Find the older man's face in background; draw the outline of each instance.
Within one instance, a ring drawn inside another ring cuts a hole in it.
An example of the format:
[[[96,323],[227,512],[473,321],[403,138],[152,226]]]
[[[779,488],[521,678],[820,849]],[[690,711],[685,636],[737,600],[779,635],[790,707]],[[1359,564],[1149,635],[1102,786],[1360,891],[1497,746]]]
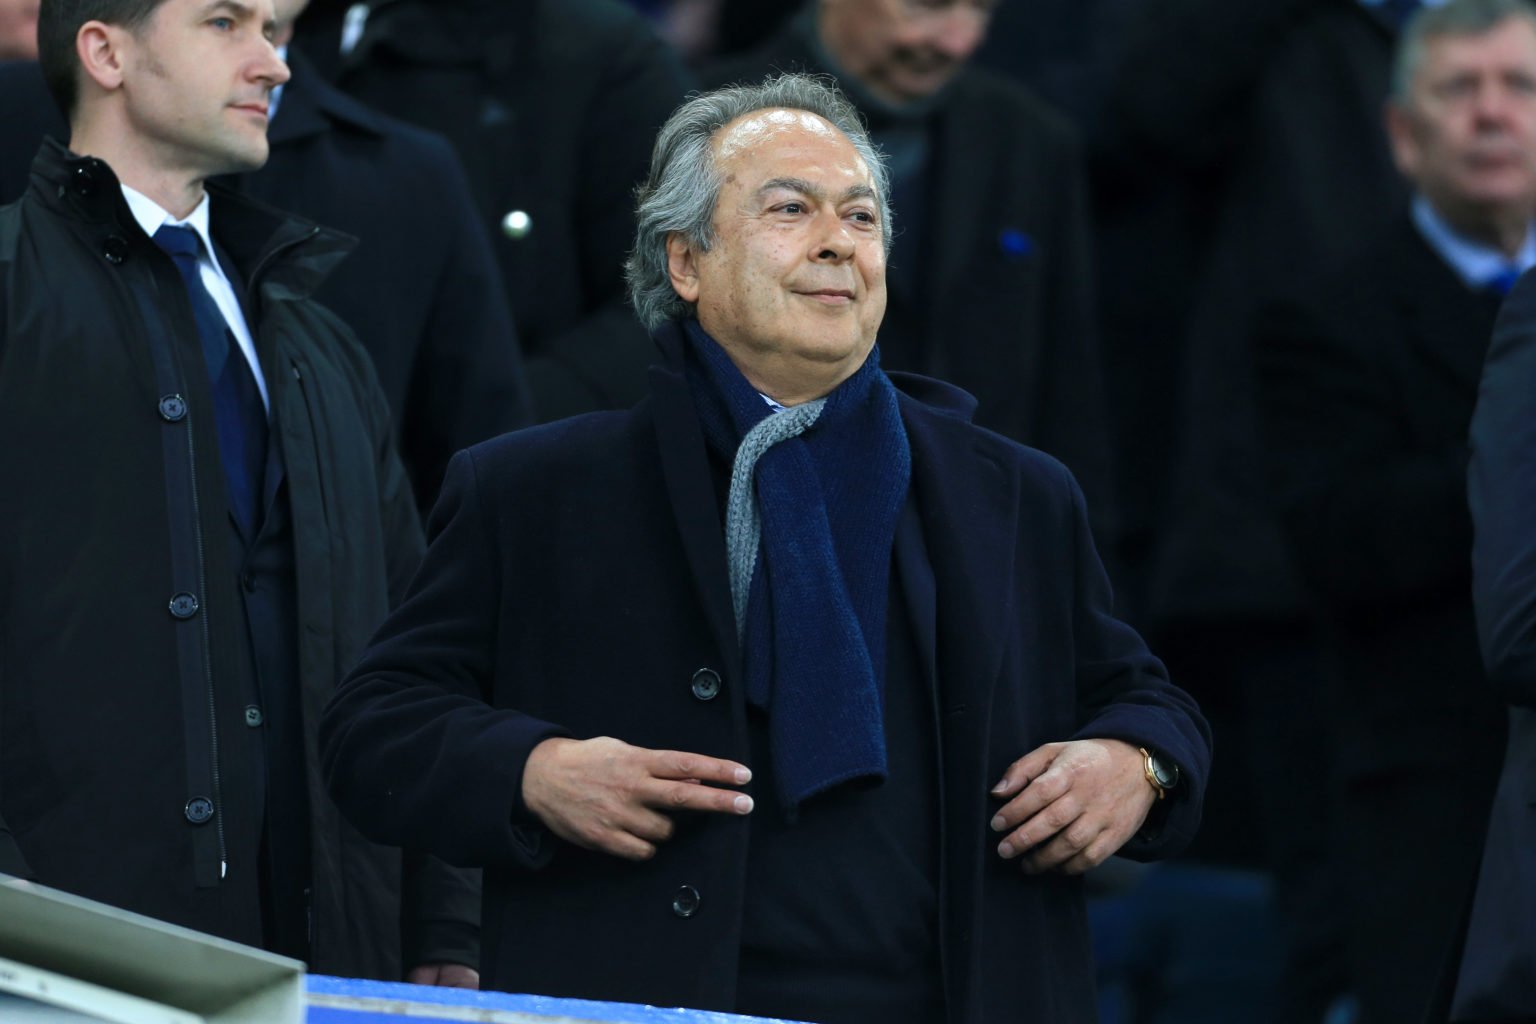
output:
[[[37,56],[37,23],[40,0],[0,0],[0,61],[17,60],[35,60]]]
[[[1484,34],[1429,36],[1423,60],[1413,80],[1408,102],[1389,113],[1389,129],[1398,166],[1442,213],[1453,218],[1474,217],[1503,209],[1529,216],[1536,212],[1536,28],[1525,18],[1509,17]]]
[[[797,366],[857,369],[871,350],[886,307],[884,225],[870,169],[844,134],[825,120],[805,111],[777,109],[753,112],[722,128],[715,141],[715,161],[723,183],[713,219],[715,241],[708,251],[695,255],[696,294],[683,297],[696,302],[699,322],[753,379],[750,366],[779,373]]]
[[[995,0],[821,0],[818,28],[824,45],[843,68],[879,98],[897,105],[925,98],[945,86],[984,41]]]

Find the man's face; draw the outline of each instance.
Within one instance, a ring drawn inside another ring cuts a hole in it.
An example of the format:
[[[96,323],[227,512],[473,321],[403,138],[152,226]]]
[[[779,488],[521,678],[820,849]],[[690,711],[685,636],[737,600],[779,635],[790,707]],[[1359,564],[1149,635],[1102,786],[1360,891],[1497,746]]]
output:
[[[1528,218],[1536,209],[1536,29],[1524,18],[1510,17],[1484,34],[1428,37],[1423,62],[1414,78],[1408,104],[1389,108],[1388,125],[1397,165],[1443,214],[1478,217],[1513,209]]]
[[[158,164],[203,176],[254,169],[265,163],[268,153],[267,133],[269,92],[290,77],[287,67],[277,56],[270,42],[275,20],[272,0],[165,0],[146,24],[123,40],[123,109],[134,139],[154,152]]]
[[[35,60],[37,56],[37,23],[40,0],[0,0],[0,61],[11,60]]]
[[[821,0],[818,25],[822,41],[841,66],[878,97],[897,105],[930,96],[947,83],[983,42],[995,0]]]
[[[682,252],[684,245],[676,235],[669,242],[675,286],[685,300],[696,303],[699,322],[727,351],[750,380],[842,379],[860,367],[873,345],[886,306],[884,235],[880,204],[869,167],[842,133],[818,116],[803,111],[778,109],[752,112],[719,130],[712,149],[722,185],[713,220],[716,241],[707,252]]]

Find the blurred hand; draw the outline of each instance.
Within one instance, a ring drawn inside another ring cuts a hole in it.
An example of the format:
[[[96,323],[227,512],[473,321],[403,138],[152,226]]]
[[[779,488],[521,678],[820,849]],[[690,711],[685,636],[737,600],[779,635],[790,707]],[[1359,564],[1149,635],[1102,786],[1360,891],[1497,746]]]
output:
[[[473,990],[479,990],[479,974],[475,969],[455,963],[422,964],[411,969],[406,976],[406,981],[412,984]]]
[[[1044,745],[1012,764],[991,794],[1007,801],[991,822],[994,832],[1010,832],[997,848],[1004,860],[1019,857],[1024,871],[1031,874],[1057,868],[1069,874],[1080,874],[1108,859],[1141,828],[1158,795],[1145,776],[1143,756],[1137,748],[1120,740],[1094,739]]]
[[[524,803],[554,834],[576,845],[636,861],[652,858],[658,844],[672,837],[675,824],[664,812],[685,810],[744,815],[752,811],[752,797],[706,783],[732,786],[744,784],[752,778],[749,769],[734,762],[685,752],[643,749],[606,736],[582,741],[565,738],[547,739],[536,746],[525,764],[522,786]]]

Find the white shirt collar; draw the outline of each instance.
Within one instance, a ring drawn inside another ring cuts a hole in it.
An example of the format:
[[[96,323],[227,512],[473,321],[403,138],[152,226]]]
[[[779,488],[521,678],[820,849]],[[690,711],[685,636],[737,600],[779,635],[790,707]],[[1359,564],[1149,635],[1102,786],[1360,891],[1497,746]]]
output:
[[[1519,252],[1512,260],[1498,250],[1459,234],[1445,221],[1424,196],[1418,194],[1413,201],[1412,214],[1415,225],[1429,244],[1469,287],[1480,288],[1489,284],[1506,272],[1523,272],[1536,264],[1536,231],[1528,230]]]
[[[126,185],[121,185],[123,194],[136,221],[151,239],[159,228],[166,225],[191,227],[199,236],[204,246],[204,253],[211,261],[213,250],[212,240],[209,231],[209,197],[205,192],[200,202],[186,218],[179,220],[175,218],[150,198]]]

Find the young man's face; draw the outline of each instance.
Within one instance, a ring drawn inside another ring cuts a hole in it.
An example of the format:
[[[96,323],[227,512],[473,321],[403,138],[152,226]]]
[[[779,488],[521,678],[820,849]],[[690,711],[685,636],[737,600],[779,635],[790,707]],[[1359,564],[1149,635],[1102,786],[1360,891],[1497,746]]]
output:
[[[268,157],[267,128],[271,89],[289,79],[289,70],[273,49],[274,0],[164,0],[147,22],[122,40],[124,114],[132,143],[147,150],[158,165],[192,173],[199,177],[254,169],[263,165]]]

